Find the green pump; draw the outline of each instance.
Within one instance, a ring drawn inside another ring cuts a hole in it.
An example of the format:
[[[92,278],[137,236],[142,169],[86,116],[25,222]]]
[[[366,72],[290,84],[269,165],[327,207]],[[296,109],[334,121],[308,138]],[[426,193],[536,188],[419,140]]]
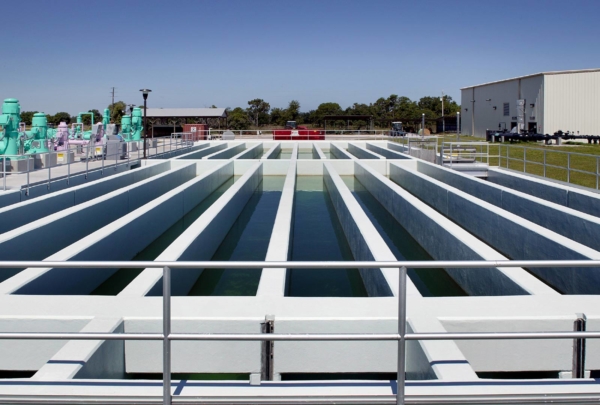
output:
[[[47,118],[44,113],[38,112],[33,115],[31,130],[24,133],[23,149],[25,154],[47,153],[49,152],[48,141],[54,134],[56,130],[48,129]]]
[[[20,112],[20,106],[17,99],[9,98],[4,100],[2,108],[2,113],[0,116],[0,155],[17,155],[19,151],[18,140],[19,134]]]
[[[107,125],[110,124],[110,110],[107,108],[105,108],[103,114],[103,118],[102,122],[104,131],[106,131]],[[92,123],[93,125],[93,122]]]
[[[131,134],[132,125],[131,127],[132,117],[129,115],[123,115],[121,119],[121,136],[122,134],[124,140],[126,141],[130,141],[131,140],[132,132]]]
[[[137,107],[132,110],[131,127],[131,136],[130,140],[137,141],[141,140],[141,135],[143,127],[143,117],[141,109]]]

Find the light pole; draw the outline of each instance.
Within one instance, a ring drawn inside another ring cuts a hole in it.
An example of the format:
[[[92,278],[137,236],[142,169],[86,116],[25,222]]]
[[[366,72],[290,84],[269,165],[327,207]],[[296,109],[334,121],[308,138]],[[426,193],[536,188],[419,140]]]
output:
[[[144,151],[143,158],[146,159],[146,152],[147,124],[146,112],[147,106],[147,100],[148,94],[152,91],[149,89],[141,89],[140,91],[143,93],[144,105],[143,130],[144,130],[144,143],[143,141]]]
[[[442,119],[443,129],[442,133],[445,133],[445,127],[444,110],[444,94],[442,90],[442,97],[440,98],[442,106]]]
[[[460,142],[460,112],[457,112],[457,142]]]
[[[422,113],[422,137],[426,136],[425,135],[425,113]]]

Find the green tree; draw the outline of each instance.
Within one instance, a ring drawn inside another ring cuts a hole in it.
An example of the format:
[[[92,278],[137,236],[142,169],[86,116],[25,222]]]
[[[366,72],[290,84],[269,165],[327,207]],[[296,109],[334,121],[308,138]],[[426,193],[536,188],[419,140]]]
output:
[[[289,104],[287,109],[285,110],[285,114],[284,114],[286,122],[287,121],[298,121],[298,119],[300,112],[300,105],[299,101],[295,100],[291,100]]]
[[[270,119],[270,123],[273,125],[279,126],[283,126],[285,123],[285,111],[280,108],[273,108],[272,110],[271,108]]]
[[[87,112],[92,112],[94,115],[94,120],[97,122],[102,120],[102,114],[99,110],[95,109],[91,109]],[[91,116],[89,115],[84,115],[82,118],[82,122],[86,125],[92,125],[96,122],[92,123],[91,120]]]
[[[33,116],[38,111],[23,111],[25,112],[21,112],[20,117],[21,122],[23,122],[27,125],[31,125]]]
[[[124,114],[124,112],[127,108],[125,103],[122,101],[118,101],[113,104],[109,104],[108,108],[110,112],[111,122],[114,123],[120,123],[121,119],[121,118]]]
[[[266,102],[262,99],[257,98],[247,102],[249,106],[246,111],[249,117],[251,117],[254,123],[258,127],[259,125],[259,120],[264,122],[268,120],[268,115],[270,108],[270,104]]]
[[[314,115],[316,122],[320,123],[320,125],[324,125],[324,116],[329,115],[343,115],[343,111],[341,107],[338,103],[330,102],[322,103],[317,107]],[[335,125],[335,123],[332,124]]]
[[[71,122],[71,116],[69,113],[65,112],[58,112],[53,116],[51,117],[51,121],[49,120],[52,124],[57,125],[61,123],[59,122],[64,122],[68,124]]]
[[[228,119],[228,125],[231,129],[238,130],[243,130],[248,129],[250,125],[250,121],[247,114],[245,110],[240,107],[236,107],[236,108],[229,112]]]

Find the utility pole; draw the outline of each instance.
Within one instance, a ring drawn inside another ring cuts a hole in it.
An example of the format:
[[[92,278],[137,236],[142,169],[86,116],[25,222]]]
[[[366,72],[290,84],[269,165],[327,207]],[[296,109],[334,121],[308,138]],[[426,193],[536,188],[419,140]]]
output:
[[[112,96],[112,101],[111,105],[114,105],[115,88],[116,87],[112,87],[112,92],[111,90]]]

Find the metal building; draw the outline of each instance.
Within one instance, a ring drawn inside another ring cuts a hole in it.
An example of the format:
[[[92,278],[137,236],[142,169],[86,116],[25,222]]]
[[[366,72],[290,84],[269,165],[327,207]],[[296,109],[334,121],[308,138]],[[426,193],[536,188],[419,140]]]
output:
[[[600,69],[545,72],[467,87],[461,89],[461,124],[462,133],[484,137],[486,130],[498,130],[518,128],[545,134],[552,134],[557,131],[569,131],[583,135],[600,135],[600,120],[597,115],[600,110]]]

